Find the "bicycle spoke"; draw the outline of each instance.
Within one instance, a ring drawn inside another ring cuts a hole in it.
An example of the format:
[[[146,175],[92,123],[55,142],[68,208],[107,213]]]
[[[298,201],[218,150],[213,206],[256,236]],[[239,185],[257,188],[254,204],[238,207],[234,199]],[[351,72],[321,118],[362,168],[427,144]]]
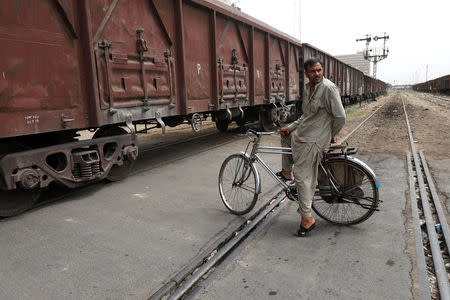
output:
[[[254,192],[255,194],[255,189],[246,185],[243,184],[239,186],[240,188],[253,194]]]
[[[372,197],[359,197],[355,195],[353,195],[343,194],[343,199],[347,199],[352,202],[354,202],[356,201],[352,199],[354,199],[361,200],[359,199],[367,201],[371,203],[373,203],[375,199]],[[351,199],[349,199],[345,197],[353,198]]]
[[[371,174],[355,162],[341,159],[331,159],[328,163],[329,174],[323,174],[323,170],[319,169],[322,174],[322,178],[326,178],[328,185],[328,191],[323,181],[316,194],[319,198],[313,200],[313,208],[315,212],[328,221],[339,224],[355,224],[363,221],[371,215],[376,207],[378,202],[377,193],[375,187],[375,182]],[[330,181],[339,189],[329,188]]]
[[[248,212],[255,204],[258,196],[256,193],[257,185],[255,174],[254,175],[255,170],[249,162],[247,158],[240,154],[234,154],[227,158],[222,165],[219,175],[219,187],[221,199],[225,205],[232,213],[241,214]]]

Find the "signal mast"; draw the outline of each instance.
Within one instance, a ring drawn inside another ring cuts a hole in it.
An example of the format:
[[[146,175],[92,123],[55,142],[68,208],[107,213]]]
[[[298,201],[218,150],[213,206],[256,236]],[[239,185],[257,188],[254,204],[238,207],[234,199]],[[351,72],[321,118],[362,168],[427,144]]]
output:
[[[374,48],[369,48],[369,44],[372,40],[372,37],[368,34],[367,33],[366,38],[358,39],[355,41],[366,41],[366,48],[364,52],[364,58],[369,61],[374,63],[373,64],[373,76],[376,80],[377,64],[378,62],[384,59],[388,56],[389,50],[386,46],[386,42],[389,38],[389,36],[384,33],[384,35],[380,37],[376,36],[373,39],[373,41],[377,41],[382,39],[384,40],[383,44],[383,48],[381,52],[381,53]]]

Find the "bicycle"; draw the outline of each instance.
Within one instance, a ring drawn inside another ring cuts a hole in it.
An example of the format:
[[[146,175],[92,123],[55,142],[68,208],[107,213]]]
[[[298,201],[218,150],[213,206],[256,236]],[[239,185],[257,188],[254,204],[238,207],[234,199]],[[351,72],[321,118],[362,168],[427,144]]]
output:
[[[322,218],[334,224],[349,225],[360,223],[368,219],[378,209],[379,197],[379,185],[376,180],[375,173],[362,161],[350,155],[357,154],[357,147],[335,146],[326,150],[319,165],[318,183],[312,204],[312,209]],[[250,140],[244,152],[232,154],[224,160],[219,173],[219,193],[224,204],[231,213],[242,216],[252,210],[256,203],[261,190],[261,182],[259,173],[256,167],[256,161],[270,174],[283,189],[288,199],[297,201],[297,194],[295,185],[292,180],[287,182],[278,177],[275,173],[261,158],[257,153],[282,154],[280,155],[292,154],[291,148],[279,147],[268,147],[260,145],[261,137],[276,134],[276,132],[259,132],[249,129],[245,134]],[[251,151],[248,153],[252,143]]]

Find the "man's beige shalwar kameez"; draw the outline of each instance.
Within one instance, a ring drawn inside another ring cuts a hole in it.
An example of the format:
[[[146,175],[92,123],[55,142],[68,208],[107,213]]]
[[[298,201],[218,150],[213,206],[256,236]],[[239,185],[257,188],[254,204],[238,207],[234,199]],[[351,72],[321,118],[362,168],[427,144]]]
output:
[[[282,147],[291,147],[293,155],[283,155],[282,164],[283,169],[290,172],[292,170],[298,193],[299,203],[299,207],[298,211],[302,217],[312,217],[311,212],[311,206],[317,182],[318,170],[318,166],[323,156],[323,152],[329,145],[332,137],[335,137],[345,124],[345,113],[338,90],[334,83],[323,77],[323,80],[315,85],[315,91],[310,95],[310,83],[307,83],[304,91],[302,109],[303,113],[301,117],[289,125],[290,135],[282,137]]]

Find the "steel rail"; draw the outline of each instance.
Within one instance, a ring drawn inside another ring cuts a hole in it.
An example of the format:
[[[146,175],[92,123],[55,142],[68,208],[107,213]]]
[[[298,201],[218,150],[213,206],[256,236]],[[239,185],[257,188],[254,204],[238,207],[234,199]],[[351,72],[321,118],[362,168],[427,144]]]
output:
[[[349,133],[336,144],[339,145],[340,145],[345,141],[354,133],[367,121],[379,110],[389,101],[387,99],[384,104],[383,104],[379,107],[373,112],[357,126]]]
[[[271,218],[278,213],[277,207],[283,206],[287,204],[286,198],[281,188],[277,188],[275,192],[256,209],[254,213],[243,219],[222,235],[209,247],[195,258],[193,261],[174,276],[163,286],[149,298],[149,300],[164,299],[179,299],[187,294],[191,289],[195,288],[195,284],[199,281],[219,263],[223,260],[237,247],[246,240],[247,236],[261,224],[270,213]],[[267,226],[267,224],[263,224],[260,226]]]
[[[448,276],[440,250],[440,248],[432,216],[431,210],[426,191],[423,176],[422,176],[420,163],[414,142],[406,109],[405,103],[402,98],[403,107],[412,152],[414,164],[416,168],[416,172],[422,206],[425,218],[426,225],[433,261],[441,299],[446,300],[450,300],[450,290]]]
[[[450,231],[448,225],[446,221],[446,217],[442,208],[436,189],[432,179],[429,169],[422,149],[419,153],[424,171],[427,179],[427,182],[433,202],[439,219],[441,222],[440,224],[443,234],[447,248],[450,250]],[[444,220],[444,222],[441,221]]]
[[[195,295],[203,289],[210,283],[214,280],[214,279],[227,265],[231,263],[236,256],[262,231],[270,224],[275,217],[277,217],[279,211],[280,211],[286,206],[289,201],[285,200],[282,200],[278,207],[274,208],[273,213],[268,214],[261,222],[258,226],[249,233],[247,238],[246,238],[229,253],[214,269],[211,273],[209,273],[207,278],[196,286],[189,295],[182,299],[185,300],[195,299]]]
[[[407,155],[408,173],[409,174],[410,198],[412,215],[412,219],[417,261],[417,266],[418,270],[420,291],[422,300],[431,300],[431,295],[430,291],[426,264],[424,250],[423,252],[422,232],[420,224],[419,210],[417,204],[415,185],[414,174],[411,161],[411,155],[408,151]]]

